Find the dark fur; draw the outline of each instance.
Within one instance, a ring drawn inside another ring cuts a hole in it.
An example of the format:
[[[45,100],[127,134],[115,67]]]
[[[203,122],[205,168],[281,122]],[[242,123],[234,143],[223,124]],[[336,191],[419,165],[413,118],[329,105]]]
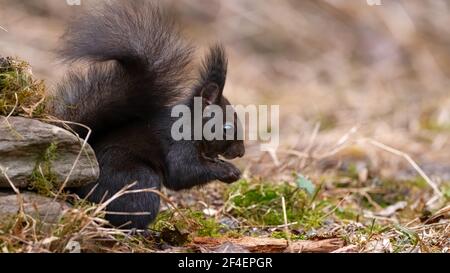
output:
[[[230,163],[204,155],[225,155],[230,159],[242,156],[245,152],[242,141],[174,141],[170,134],[174,120],[170,117],[173,100],[184,96],[183,103],[192,108],[194,96],[202,96],[205,105],[216,104],[224,107],[230,103],[222,94],[226,79],[227,63],[225,52],[221,46],[212,47],[199,72],[198,82],[188,89],[186,68],[191,62],[192,48],[181,40],[173,25],[156,6],[144,0],[116,1],[93,12],[86,13],[72,23],[64,37],[64,46],[61,52],[64,59],[69,62],[84,61],[88,63],[88,71],[77,70],[69,73],[64,82],[58,88],[53,105],[53,112],[59,118],[88,125],[94,132],[89,142],[96,152],[102,173],[97,183],[77,191],[82,198],[92,191],[88,199],[94,202],[100,202],[133,182],[138,182],[134,189],[160,188],[164,186],[176,190],[188,189],[215,180],[231,183],[239,179],[240,171]],[[137,193],[118,198],[107,207],[108,212],[118,212],[122,214],[108,214],[107,219],[115,226],[144,229],[155,219],[159,210],[160,197],[153,193]],[[85,130],[74,126],[74,130],[81,136],[85,136]],[[149,215],[136,215],[143,212]],[[128,212],[134,215],[123,215]]]

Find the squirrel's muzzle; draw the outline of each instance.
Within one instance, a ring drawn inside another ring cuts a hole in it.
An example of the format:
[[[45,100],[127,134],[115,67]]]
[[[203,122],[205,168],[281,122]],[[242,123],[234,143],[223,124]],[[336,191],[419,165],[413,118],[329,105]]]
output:
[[[237,142],[239,143],[234,143],[230,146],[227,149],[223,155],[226,159],[231,160],[236,158],[240,158],[244,156],[245,154],[245,147],[243,143],[241,142]]]

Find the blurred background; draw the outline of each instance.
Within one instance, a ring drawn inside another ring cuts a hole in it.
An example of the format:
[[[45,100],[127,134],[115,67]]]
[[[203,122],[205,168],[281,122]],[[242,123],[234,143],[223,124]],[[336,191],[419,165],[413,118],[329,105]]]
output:
[[[184,34],[199,47],[199,55],[209,45],[219,40],[225,44],[230,56],[230,73],[226,92],[234,104],[258,104],[281,105],[281,148],[272,156],[258,152],[257,146],[250,145],[249,152],[242,165],[251,174],[261,176],[290,176],[292,171],[313,172],[320,167],[320,172],[329,165],[327,160],[320,160],[345,145],[360,149],[351,153],[351,157],[368,157],[373,169],[386,175],[398,175],[401,169],[406,175],[409,171],[405,159],[360,141],[369,138],[384,143],[412,156],[431,175],[438,179],[450,181],[450,93],[449,86],[450,64],[450,0],[381,0],[379,5],[369,5],[366,0],[263,0],[169,0],[161,1],[176,18],[184,30]],[[80,0],[81,6],[71,6],[62,0],[0,0],[0,55],[17,56],[30,62],[36,76],[45,79],[50,89],[67,70],[58,62],[53,53],[67,20],[82,9],[101,1]]]

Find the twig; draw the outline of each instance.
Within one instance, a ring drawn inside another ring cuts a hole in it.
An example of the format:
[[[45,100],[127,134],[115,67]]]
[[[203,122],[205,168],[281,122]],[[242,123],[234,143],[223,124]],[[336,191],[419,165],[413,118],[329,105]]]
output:
[[[368,193],[369,192],[362,192],[361,195],[366,198],[369,203],[377,210],[381,210],[383,208],[377,203],[376,203]]]
[[[87,126],[79,123],[66,121],[52,120],[46,120],[48,121],[55,122],[59,122],[65,124],[65,125],[70,124],[79,126],[85,128],[88,132],[83,142],[80,150],[68,174],[64,182],[61,186],[57,194],[57,196],[59,196],[67,185],[69,180],[73,173],[88,143],[88,139],[89,139],[92,133],[92,130]],[[56,197],[55,200],[56,202]]]
[[[427,224],[411,227],[407,229],[418,231],[419,230],[421,230],[428,229],[433,227],[446,226],[450,226],[450,222],[443,222],[441,223]]]
[[[95,210],[93,213],[93,215],[94,217],[99,214],[100,214],[100,212],[104,211],[108,205],[118,198],[119,198],[125,194],[127,190],[131,188],[137,184],[137,182],[131,184],[126,186],[111,197],[111,198],[104,202],[100,204],[99,205]],[[78,233],[80,234],[84,232],[95,219],[93,218],[91,218],[81,229]]]
[[[271,148],[267,150],[267,152],[270,156],[273,161],[275,166],[280,166],[281,164],[278,158],[276,149],[272,148]]]
[[[38,102],[33,105],[29,106],[31,107],[25,108],[23,105],[22,108],[29,116],[29,118],[33,118],[33,114],[36,109],[43,103],[45,102],[46,98],[47,97],[43,96],[42,97]]]
[[[138,212],[134,213],[130,212],[117,212],[107,211],[104,213],[108,215],[112,215],[129,216],[147,216],[152,214],[149,212]]]
[[[7,181],[10,185],[14,192],[18,195],[20,195],[21,194],[17,187],[15,186],[8,176],[5,169],[3,168],[5,167],[0,166],[0,170],[5,178],[6,178]]]
[[[98,215],[101,211],[105,210],[109,204],[110,204],[115,200],[128,193],[126,192],[133,187],[138,183],[136,182],[133,183],[128,185],[123,188],[116,193],[110,198],[106,201],[99,205],[96,209],[94,215]]]
[[[295,253],[294,252],[292,245],[291,236],[288,225],[288,221],[287,214],[285,198],[286,197],[282,196],[282,204],[284,220],[286,237],[287,239],[289,249],[291,253]]]
[[[344,202],[351,194],[352,193],[349,193],[328,213],[320,218],[320,219],[324,219],[330,216],[336,211],[337,211]]]
[[[393,154],[402,157],[408,161],[408,162],[419,174],[431,187],[434,191],[440,197],[444,196],[440,190],[433,180],[431,180],[428,176],[411,157],[407,154],[403,152],[372,139],[368,138],[364,139],[361,141],[365,141],[374,146]]]
[[[310,157],[314,158],[313,156],[306,153],[301,152],[294,150],[288,150],[278,149],[277,153],[285,154],[293,156],[295,156],[301,159]]]
[[[446,214],[450,214],[450,205],[443,208],[438,211],[431,217],[426,221],[425,220],[424,224],[427,224],[441,217],[445,217]]]
[[[16,102],[15,101],[15,105],[8,115],[6,117],[2,117],[4,118],[4,123],[6,126],[11,132],[13,134],[20,139],[23,139],[23,136],[18,133],[9,122],[9,118],[11,117],[18,106],[18,102],[19,104],[17,93],[14,93]]]
[[[280,228],[284,228],[296,225],[298,224],[297,220],[296,222],[292,222],[287,224],[287,225],[285,224],[276,226],[275,228],[280,229]],[[261,226],[265,228],[266,227],[268,226]]]
[[[175,209],[175,211],[179,213],[184,220],[189,223],[193,222],[185,216],[168,197],[163,194],[159,191],[154,189],[149,189],[129,190],[137,184],[137,182],[135,182],[131,184],[126,186],[121,190],[115,194],[110,198],[106,201],[101,204],[97,208],[94,213],[94,215],[97,215],[102,211],[106,210],[107,206],[115,200],[125,195],[131,194],[142,193],[153,193],[158,195],[159,196],[167,203]],[[122,213],[120,212],[114,212],[111,214]],[[107,214],[110,212],[106,212]]]
[[[147,192],[157,194],[161,198],[168,204],[178,213],[181,215],[181,216],[186,222],[193,223],[191,220],[186,217],[182,211],[177,208],[177,207],[169,198],[159,191],[154,189],[142,189],[140,190],[131,190],[126,192],[126,194],[140,193],[144,193]]]
[[[6,170],[1,166],[0,165],[0,170],[3,175],[8,183],[9,183],[11,187],[16,194],[19,205],[19,211],[21,215],[24,215],[24,204],[23,197],[20,192],[18,188],[14,185],[7,174]]]
[[[358,127],[356,126],[354,127],[352,127],[345,135],[340,138],[334,148],[330,151],[326,153],[315,156],[315,158],[320,159],[322,159],[330,157],[338,153],[343,150],[348,146],[344,144],[350,143],[349,142],[349,141],[352,135],[356,134],[358,130]]]
[[[8,32],[8,30],[0,25],[0,29],[6,32]]]
[[[309,140],[308,146],[307,146],[303,152],[304,153],[309,156],[302,158],[302,159],[300,163],[300,170],[301,170],[305,167],[306,163],[306,162],[310,156],[309,157],[312,148],[319,132],[321,125],[321,124],[319,121],[315,126],[314,130]]]
[[[90,137],[91,133],[92,135],[92,130],[87,126],[83,124],[67,121],[62,121],[55,117],[53,117],[48,115],[46,116],[50,119],[39,119],[40,121],[49,122],[62,123],[62,126],[67,130],[71,132],[77,137],[80,142],[82,141],[87,142]],[[76,125],[86,129],[88,132],[86,139],[83,140],[68,124]],[[85,149],[81,149],[80,151],[84,151],[86,156],[89,160],[92,166],[94,165],[92,159]],[[77,162],[73,163],[76,164],[76,163]]]
[[[6,118],[6,122],[8,122],[8,120],[13,114],[17,107],[19,102],[18,98],[17,93],[14,93],[15,99],[15,104],[13,108],[7,116]]]
[[[41,119],[42,121],[57,122],[65,124],[63,125],[71,124],[80,126],[88,130],[88,132],[79,152],[65,180],[56,194],[52,202],[56,202],[59,196],[60,196],[67,185],[69,181],[69,180],[73,173],[79,161],[84,150],[87,145],[87,142],[92,132],[92,130],[88,127],[82,124],[73,122],[56,120],[46,119]],[[48,212],[47,212],[44,218],[44,222],[46,220],[48,216]]]
[[[12,131],[21,137],[14,129],[11,124],[10,125],[9,119],[13,114],[16,109],[18,105],[18,98],[17,93],[14,93],[15,97],[15,104],[13,108],[10,112],[5,118],[4,116],[4,124]]]

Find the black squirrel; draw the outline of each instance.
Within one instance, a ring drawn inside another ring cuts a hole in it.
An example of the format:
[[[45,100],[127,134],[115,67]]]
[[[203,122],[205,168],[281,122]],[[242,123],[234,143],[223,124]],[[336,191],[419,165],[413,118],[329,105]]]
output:
[[[174,141],[171,136],[171,127],[175,120],[171,115],[172,106],[181,103],[192,109],[194,97],[201,97],[203,106],[217,105],[224,109],[230,103],[223,95],[227,71],[227,59],[223,47],[219,45],[211,47],[194,82],[189,79],[189,68],[192,62],[193,49],[182,38],[170,18],[154,3],[143,0],[111,1],[92,11],[85,12],[70,24],[62,39],[64,45],[60,52],[65,61],[72,63],[80,61],[87,65],[87,69],[73,69],[58,86],[51,108],[53,115],[63,120],[75,122],[89,126],[93,132],[89,142],[95,151],[100,165],[100,178],[96,183],[75,191],[80,196],[97,203],[110,197],[131,183],[137,182],[133,190],[165,187],[175,190],[187,189],[216,180],[228,183],[237,181],[242,173],[231,163],[218,159],[220,155],[230,160],[245,155],[244,142],[239,140],[188,140]],[[159,213],[160,199],[158,195],[149,192],[129,194],[115,200],[107,208],[107,219],[112,225],[123,228],[146,229]],[[86,130],[75,125],[73,130],[81,137],[86,137]],[[237,118],[234,124],[235,129],[240,125]]]

